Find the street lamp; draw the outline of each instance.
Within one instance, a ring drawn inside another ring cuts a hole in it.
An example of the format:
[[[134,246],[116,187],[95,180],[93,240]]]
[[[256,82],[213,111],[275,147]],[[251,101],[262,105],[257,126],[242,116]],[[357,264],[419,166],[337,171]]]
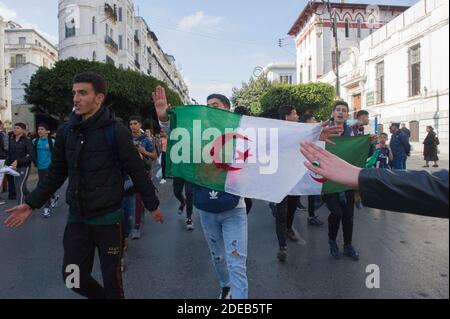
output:
[[[332,19],[332,24],[331,28],[333,31],[333,36],[335,43],[335,70],[334,70],[336,77],[336,96],[340,98],[340,90],[339,69],[340,59],[338,42],[337,31],[337,15],[335,11],[333,12],[331,8],[330,0],[321,0],[321,3],[326,5],[331,21]],[[321,26],[320,31],[316,30],[318,37],[320,37],[322,33],[322,28],[323,24],[319,16],[315,23],[316,25]],[[308,2],[310,6],[313,10],[316,15],[318,15],[318,13],[314,11],[313,5],[318,2],[312,1]]]

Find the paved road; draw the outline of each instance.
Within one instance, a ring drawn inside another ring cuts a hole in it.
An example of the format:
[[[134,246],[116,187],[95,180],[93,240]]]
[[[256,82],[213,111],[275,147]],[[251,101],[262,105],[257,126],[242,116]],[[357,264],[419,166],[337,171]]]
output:
[[[306,212],[297,213],[295,226],[306,241],[307,245],[289,244],[289,255],[287,263],[281,265],[276,258],[277,244],[274,220],[265,202],[257,201],[249,217],[249,247],[248,262],[249,298],[283,298],[287,299],[308,298],[449,298],[449,224],[447,220],[392,213],[365,208],[355,213],[355,224],[354,244],[362,258],[357,262],[347,259],[335,260],[330,257],[328,251],[326,227],[314,229],[306,225]],[[160,188],[160,196],[166,219],[165,225],[157,225],[147,215],[142,240],[132,241],[126,255],[128,268],[124,274],[124,287],[127,298],[178,298],[183,299],[218,298],[219,290],[197,214],[194,215],[195,231],[189,232],[184,229],[184,218],[176,213],[178,205],[173,199],[170,182]],[[62,238],[67,212],[67,205],[60,205],[51,219],[44,219],[37,213],[19,230],[8,230],[0,225],[0,298],[79,298],[65,287],[61,280]],[[377,264],[381,272],[379,289],[366,289],[366,265]],[[324,207],[317,213],[323,221],[329,214]],[[418,157],[413,157],[410,167],[415,168],[421,164]],[[94,273],[96,278],[101,278],[97,261]],[[448,157],[441,161],[441,165],[448,168]],[[341,234],[339,240],[342,244]]]

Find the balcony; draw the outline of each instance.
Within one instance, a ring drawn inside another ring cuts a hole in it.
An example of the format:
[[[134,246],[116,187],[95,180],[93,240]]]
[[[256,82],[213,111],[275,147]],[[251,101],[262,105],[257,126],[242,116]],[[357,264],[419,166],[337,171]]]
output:
[[[137,45],[140,46],[140,42],[139,38],[135,33],[134,38],[134,40]]]
[[[135,61],[135,65],[137,69],[140,69],[140,64],[136,59]]]
[[[114,7],[113,7],[107,3],[105,3],[104,10],[106,16],[111,19],[115,22],[117,22],[118,18],[116,6],[115,4]]]
[[[118,44],[109,36],[105,36],[105,43],[108,48],[115,53],[119,52],[118,51]]]

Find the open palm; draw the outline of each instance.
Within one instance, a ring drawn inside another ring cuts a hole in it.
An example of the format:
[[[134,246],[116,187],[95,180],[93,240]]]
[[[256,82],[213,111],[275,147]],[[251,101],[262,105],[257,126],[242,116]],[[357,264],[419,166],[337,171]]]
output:
[[[15,228],[19,227],[30,217],[32,213],[32,209],[29,205],[25,204],[17,206],[16,206],[6,211],[8,213],[10,213],[10,216],[6,219],[4,223],[6,227],[11,228]]]

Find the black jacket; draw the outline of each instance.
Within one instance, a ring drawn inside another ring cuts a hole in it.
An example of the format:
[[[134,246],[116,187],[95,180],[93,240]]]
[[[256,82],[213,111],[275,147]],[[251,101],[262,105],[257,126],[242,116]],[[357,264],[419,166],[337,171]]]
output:
[[[362,202],[364,206],[392,211],[403,212],[432,217],[449,218],[449,172],[444,170],[431,174],[425,171],[390,170],[382,169],[363,169],[359,176],[359,186]]]
[[[68,176],[69,181],[66,193],[66,201],[70,207],[71,212],[77,214],[82,218],[89,218],[116,211],[122,207],[124,172],[130,176],[136,188],[141,194],[145,207],[152,212],[159,206],[159,201],[155,193],[155,188],[145,170],[144,165],[132,141],[131,133],[121,124],[116,121],[114,117],[106,107],[102,107],[95,115],[85,121],[81,121],[81,118],[72,113],[69,120],[70,131],[64,136],[64,126],[59,128],[52,155],[52,161],[47,177],[39,183],[37,189],[27,196],[25,202],[33,208],[41,208],[56,190],[62,186]],[[117,156],[113,155],[105,133],[105,127],[113,125],[117,144]]]
[[[25,167],[30,166],[34,159],[34,153],[32,143],[30,139],[23,135],[17,142],[14,136],[9,139],[9,143],[8,156],[5,165],[10,165],[17,160],[17,168]]]

